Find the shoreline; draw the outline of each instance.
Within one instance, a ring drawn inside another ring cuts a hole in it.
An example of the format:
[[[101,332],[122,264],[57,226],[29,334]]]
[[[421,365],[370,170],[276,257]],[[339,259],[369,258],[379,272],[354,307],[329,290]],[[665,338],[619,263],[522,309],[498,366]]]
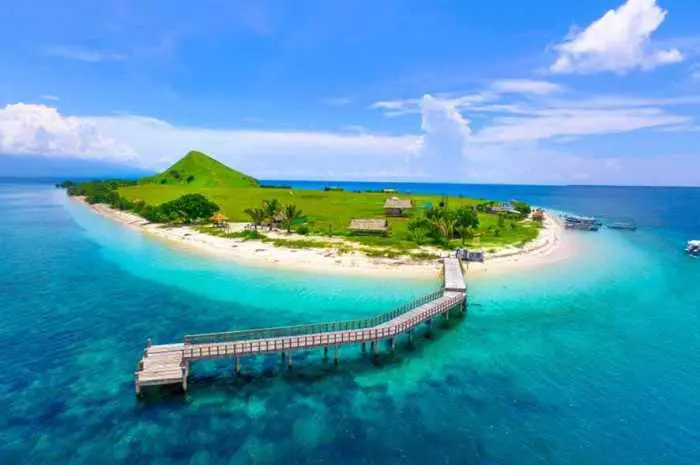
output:
[[[384,257],[370,257],[358,251],[340,253],[335,249],[322,249],[318,248],[298,249],[279,247],[257,240],[223,238],[199,232],[190,226],[166,226],[152,223],[133,213],[114,209],[104,204],[89,204],[81,197],[68,197],[100,215],[137,231],[162,240],[180,249],[204,254],[221,259],[235,261],[248,266],[334,274],[411,278],[436,278],[442,270],[438,260],[418,261],[409,257],[388,258]],[[493,274],[540,266],[570,258],[575,254],[572,242],[564,232],[563,223],[550,213],[545,213],[545,220],[537,238],[521,248],[510,246],[491,254],[487,253],[485,263],[470,262],[465,268],[465,275]],[[273,233],[276,237],[289,239],[295,237],[281,233]],[[441,250],[441,256],[450,256],[451,252]],[[341,239],[337,239],[340,245],[347,243]],[[298,236],[309,240],[314,237]]]

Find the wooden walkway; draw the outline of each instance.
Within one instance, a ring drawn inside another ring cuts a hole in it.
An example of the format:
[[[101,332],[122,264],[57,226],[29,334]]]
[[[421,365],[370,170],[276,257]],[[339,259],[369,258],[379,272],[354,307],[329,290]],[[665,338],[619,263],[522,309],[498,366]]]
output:
[[[178,384],[186,391],[190,362],[221,358],[235,359],[235,373],[240,373],[240,357],[271,353],[281,353],[291,369],[293,351],[323,348],[326,359],[330,348],[334,349],[334,362],[338,364],[338,350],[341,345],[361,344],[364,351],[368,342],[373,352],[377,354],[379,341],[388,340],[393,351],[395,344],[395,338],[401,334],[407,334],[411,339],[414,328],[423,323],[430,324],[435,316],[442,315],[449,319],[450,310],[457,309],[462,313],[466,312],[467,299],[464,278],[459,260],[455,258],[445,258],[444,263],[444,286],[441,290],[386,313],[365,319],[283,327],[184,336],[183,344],[152,345],[149,340],[135,374],[135,390],[139,395],[143,386]]]

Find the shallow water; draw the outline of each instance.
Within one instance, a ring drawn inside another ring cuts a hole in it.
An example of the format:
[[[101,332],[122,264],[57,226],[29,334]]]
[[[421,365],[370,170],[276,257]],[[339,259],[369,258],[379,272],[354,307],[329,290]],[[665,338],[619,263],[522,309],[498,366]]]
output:
[[[61,191],[38,185],[0,184],[0,340],[4,341],[0,363],[0,463],[254,463],[685,464],[700,464],[700,312],[700,263],[679,253],[684,241],[700,234],[695,222],[700,208],[697,190],[642,191],[638,206],[627,190],[607,190],[603,196],[645,227],[636,232],[602,231],[598,234],[573,233],[581,244],[581,257],[529,272],[474,278],[470,283],[471,306],[468,318],[437,330],[411,350],[400,347],[394,359],[385,358],[375,367],[354,348],[343,349],[339,368],[325,367],[318,352],[296,354],[293,374],[282,372],[277,355],[244,361],[244,376],[236,380],[228,363],[196,363],[188,396],[159,393],[139,402],[133,397],[132,374],[147,336],[158,342],[176,341],[186,333],[369,316],[433,290],[440,282],[332,276],[255,269],[179,251],[115,224],[67,200]],[[601,190],[558,193],[494,186],[540,204],[592,214],[600,203]]]

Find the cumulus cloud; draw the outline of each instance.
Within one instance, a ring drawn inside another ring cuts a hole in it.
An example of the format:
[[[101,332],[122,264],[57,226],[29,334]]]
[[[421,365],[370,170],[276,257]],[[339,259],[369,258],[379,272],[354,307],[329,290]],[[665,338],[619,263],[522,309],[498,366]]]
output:
[[[667,11],[660,8],[654,0],[628,0],[615,10],[610,10],[583,30],[571,32],[564,42],[554,47],[559,56],[551,66],[550,71],[554,73],[594,73],[607,71],[622,74],[636,68],[648,70],[661,66],[680,62],[684,59],[683,55],[677,48],[660,49],[654,47],[651,41],[652,34],[659,28],[666,18]]]
[[[423,171],[432,174],[438,174],[441,170],[450,169],[462,165],[462,158],[466,151],[467,145],[471,132],[468,120],[449,102],[440,100],[428,94],[421,99],[421,127],[423,134],[418,141],[417,150]]]
[[[228,164],[262,178],[293,179],[436,180],[464,182],[535,183],[565,183],[573,181],[623,183],[700,184],[700,157],[687,154],[651,157],[624,157],[617,153],[611,156],[581,156],[567,152],[568,145],[549,147],[541,143],[569,134],[573,136],[604,133],[607,126],[612,131],[626,131],[644,127],[671,128],[675,126],[655,126],[665,118],[668,125],[680,121],[679,117],[646,107],[597,109],[577,108],[538,108],[526,118],[515,116],[491,119],[487,125],[473,132],[470,122],[452,101],[428,95],[420,99],[420,131],[410,134],[389,135],[372,133],[363,128],[334,132],[212,129],[174,125],[156,118],[125,115],[99,116],[65,116],[56,109],[42,105],[16,104],[0,109],[0,153],[68,156],[118,161],[129,157],[131,165],[161,170],[191,149],[201,149]],[[690,167],[682,173],[667,167],[670,159],[677,166]],[[655,171],[664,175],[654,178]]]
[[[61,115],[57,109],[43,105],[18,103],[5,105],[0,111],[0,152],[12,154],[29,154],[71,156],[102,159],[125,160],[131,159],[137,154],[130,146],[106,135],[94,124],[79,118]]]

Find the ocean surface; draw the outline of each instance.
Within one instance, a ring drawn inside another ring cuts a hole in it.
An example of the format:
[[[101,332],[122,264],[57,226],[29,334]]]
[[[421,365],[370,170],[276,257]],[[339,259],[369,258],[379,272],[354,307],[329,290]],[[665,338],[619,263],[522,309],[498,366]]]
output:
[[[196,363],[187,396],[160,391],[138,401],[133,394],[133,373],[147,337],[158,343],[179,341],[184,334],[370,316],[438,288],[439,281],[342,277],[250,268],[184,252],[115,224],[68,200],[63,192],[46,184],[5,181],[0,191],[0,464],[372,464],[669,464],[698,465],[700,453],[700,261],[683,255],[685,240],[700,239],[700,189],[433,185],[413,184],[400,187],[404,190],[523,200],[546,207],[605,218],[634,220],[641,228],[635,232],[603,230],[598,233],[571,232],[579,250],[576,259],[530,270],[469,279],[471,304],[468,319],[450,321],[450,328],[440,327],[410,351],[401,340],[394,359],[384,356],[376,367],[355,348],[343,349],[338,369],[324,365],[318,352],[297,354],[293,373],[281,369],[278,355],[243,361],[243,376],[235,378],[231,363]],[[361,190],[388,186],[369,183],[340,183],[349,189]],[[322,187],[329,183],[293,182],[298,187]]]

